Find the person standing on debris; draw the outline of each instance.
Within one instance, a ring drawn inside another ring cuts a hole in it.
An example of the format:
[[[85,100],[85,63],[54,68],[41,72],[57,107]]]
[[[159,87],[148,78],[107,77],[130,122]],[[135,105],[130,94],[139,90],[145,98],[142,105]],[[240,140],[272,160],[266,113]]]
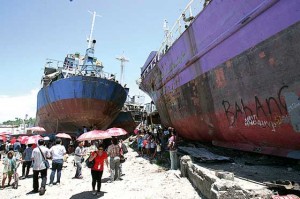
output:
[[[101,183],[104,167],[104,161],[106,164],[108,169],[109,167],[108,162],[107,157],[108,159],[108,155],[104,150],[104,146],[101,144],[100,144],[97,151],[92,152],[89,158],[89,161],[93,161],[94,159],[94,166],[91,168],[92,182],[93,195],[100,195]],[[97,191],[95,191],[95,188],[97,182]]]
[[[82,163],[84,159],[85,153],[84,149],[83,145],[84,147],[84,142],[79,142],[79,144],[75,150],[75,154],[74,159],[77,169],[76,168],[76,173],[74,178],[82,179],[83,178],[82,175]]]
[[[177,138],[176,133],[173,128],[169,129],[171,130],[171,136],[168,141],[168,146],[170,154],[171,168],[171,170],[177,170],[178,166],[177,148]]]
[[[40,192],[40,195],[44,195],[45,191],[46,191],[45,186],[46,188],[47,174],[47,168],[44,162],[44,158],[49,158],[50,156],[50,154],[49,149],[44,146],[44,141],[45,140],[42,139],[38,140],[38,147],[37,147],[33,150],[31,158],[32,158],[33,164],[33,190],[30,192],[28,193],[36,193]],[[42,181],[41,185],[40,190],[38,190],[39,186],[39,174],[41,174]]]
[[[50,177],[50,181],[49,186],[52,186],[53,184],[54,179],[56,171],[57,171],[57,180],[56,184],[58,185],[60,184],[61,172],[63,166],[64,158],[65,153],[66,155],[66,150],[65,146],[62,145],[62,141],[59,137],[57,140],[56,138],[56,145],[55,145],[50,148],[50,152],[52,157],[52,171]]]

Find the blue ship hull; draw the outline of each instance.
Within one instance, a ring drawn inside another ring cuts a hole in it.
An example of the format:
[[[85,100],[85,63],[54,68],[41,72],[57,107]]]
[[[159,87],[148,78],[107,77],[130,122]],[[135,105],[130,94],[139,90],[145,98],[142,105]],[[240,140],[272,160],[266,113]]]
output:
[[[98,129],[106,129],[118,115],[126,100],[128,89],[123,87],[119,84],[117,82],[102,78],[86,76],[76,76],[58,80],[53,82],[47,86],[43,87],[39,92],[37,98],[37,122],[39,126],[43,126],[47,132],[76,132],[84,126],[89,128],[92,127]]]

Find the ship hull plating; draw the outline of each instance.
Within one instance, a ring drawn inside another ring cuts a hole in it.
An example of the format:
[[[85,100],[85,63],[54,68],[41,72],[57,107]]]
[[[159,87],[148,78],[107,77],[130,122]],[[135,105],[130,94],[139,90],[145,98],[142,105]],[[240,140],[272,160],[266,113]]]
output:
[[[88,128],[106,129],[118,115],[126,99],[127,91],[120,85],[116,82],[100,78],[80,76],[77,76],[56,81],[40,90],[38,94],[37,121],[39,125],[44,127],[49,132],[72,132],[74,133],[86,126]]]
[[[182,137],[193,140],[211,142],[217,145],[233,148],[300,159],[300,35],[300,16],[299,11],[300,5],[298,1],[243,1],[236,3],[232,1],[219,1],[215,0],[200,14],[190,26],[173,45],[152,70],[142,78],[141,89],[148,93],[154,102],[160,115],[162,122],[165,126],[173,126]],[[210,13],[218,13],[223,18],[216,21]],[[236,6],[226,9],[231,3]],[[230,13],[225,11],[229,9]]]

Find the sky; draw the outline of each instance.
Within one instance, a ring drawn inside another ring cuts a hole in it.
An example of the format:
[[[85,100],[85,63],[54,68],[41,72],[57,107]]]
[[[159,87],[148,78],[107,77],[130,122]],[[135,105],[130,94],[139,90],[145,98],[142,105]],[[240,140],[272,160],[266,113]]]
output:
[[[140,76],[141,69],[151,51],[159,49],[164,38],[163,23],[164,19],[168,20],[169,26],[173,25],[189,2],[189,0],[71,0],[0,0],[0,75],[0,122],[12,120],[16,117],[25,118],[26,113],[30,117],[35,117],[36,109],[37,93],[41,87],[41,80],[45,63],[47,58],[63,61],[67,54],[78,52],[83,55],[87,47],[87,39],[91,30],[92,16],[88,11],[95,12],[101,17],[96,17],[93,36],[97,41],[95,48],[95,56],[103,62],[105,72],[116,74],[119,79],[121,70],[120,62],[115,58],[122,55],[129,59],[124,68],[124,81],[130,89],[129,96],[140,95],[145,96],[145,103],[150,102],[150,97],[138,88],[136,81]]]

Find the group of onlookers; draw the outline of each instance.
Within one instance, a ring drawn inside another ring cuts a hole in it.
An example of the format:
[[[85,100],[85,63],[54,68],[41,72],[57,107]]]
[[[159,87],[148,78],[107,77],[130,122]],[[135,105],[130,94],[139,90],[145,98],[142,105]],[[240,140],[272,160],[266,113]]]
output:
[[[164,128],[164,130],[157,128],[152,129],[150,128],[142,128],[138,131],[136,139],[137,143],[138,152],[140,156],[144,157],[151,160],[155,158],[159,160],[160,159],[162,158],[162,152],[169,151],[170,155],[171,165],[171,169],[177,169],[178,162],[177,153],[177,139],[175,130],[171,127],[167,128]]]
[[[38,140],[38,145],[28,145],[23,153],[15,152],[12,150],[7,152],[6,156],[3,160],[4,167],[3,171],[2,188],[3,190],[7,177],[9,186],[11,182],[13,173],[15,172],[17,161],[22,162],[22,175],[21,179],[29,176],[30,169],[32,166],[33,174],[33,190],[27,194],[38,193],[43,196],[46,190],[47,176],[47,172],[50,165],[45,164],[50,158],[52,161],[49,186],[59,185],[63,168],[64,158],[67,152],[65,147],[62,143],[62,139],[58,138],[50,149],[45,145],[45,141],[42,139]],[[81,179],[83,178],[82,173],[82,165],[85,160],[85,157],[89,155],[88,160],[95,162],[91,168],[92,184],[93,195],[100,194],[101,182],[105,162],[110,171],[110,181],[119,180],[121,179],[121,158],[124,154],[124,144],[115,137],[112,137],[110,145],[100,140],[102,142],[97,141],[86,147],[84,142],[79,142],[74,154],[74,160],[76,167],[76,172],[74,178]],[[42,179],[41,186],[39,186],[39,177]],[[56,182],[54,182],[55,174],[56,176]],[[15,154],[21,154],[18,156]]]
[[[31,166],[33,170],[33,189],[30,193],[38,193],[43,196],[46,190],[47,176],[47,171],[50,166],[46,164],[48,159],[52,159],[50,179],[49,186],[59,185],[66,153],[67,153],[66,148],[62,143],[62,139],[58,138],[49,150],[43,139],[38,140],[38,145],[27,145],[20,154],[21,147],[18,143],[13,145],[7,153],[7,156],[3,160],[4,167],[3,172],[2,187],[3,189],[7,178],[8,178],[8,186],[11,182],[13,173],[14,173],[17,166],[18,161],[22,162],[22,178],[28,178]],[[75,179],[82,179],[82,164],[86,161],[93,161],[94,163],[91,168],[92,184],[93,195],[100,195],[101,181],[105,164],[109,168],[110,176],[110,182],[121,179],[122,167],[121,163],[127,150],[122,140],[119,141],[115,136],[110,140],[103,140],[95,141],[91,143],[87,142],[78,142],[74,154],[74,165],[76,166]],[[160,159],[162,158],[162,152],[169,151],[171,163],[171,169],[177,169],[178,162],[177,157],[177,139],[175,131],[172,127],[163,129],[155,129],[151,130],[142,128],[138,132],[136,142],[137,140],[138,151],[139,155],[147,158],[151,160],[155,158]],[[41,186],[39,186],[39,176],[42,179]],[[53,182],[56,174],[56,182]]]

